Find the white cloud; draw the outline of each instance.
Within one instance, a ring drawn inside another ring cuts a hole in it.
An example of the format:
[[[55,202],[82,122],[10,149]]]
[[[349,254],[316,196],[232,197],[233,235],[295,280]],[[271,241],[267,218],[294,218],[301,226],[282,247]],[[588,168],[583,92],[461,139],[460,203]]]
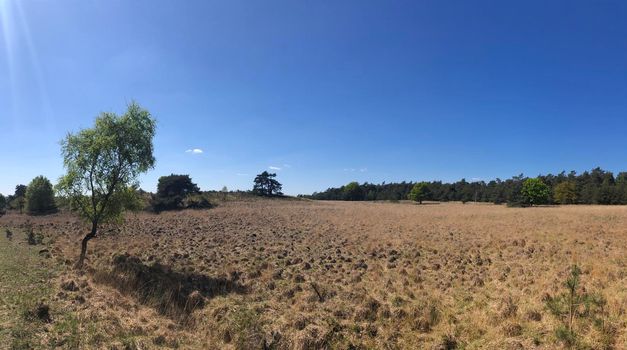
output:
[[[369,170],[366,168],[362,168],[358,169],[354,168],[344,168],[343,171],[348,172],[366,172]]]
[[[203,150],[198,148],[193,148],[195,149],[189,149],[184,152],[188,153],[197,154],[202,154],[203,152]]]
[[[269,169],[274,170],[281,170],[281,167],[271,166],[269,166]]]
[[[237,176],[249,176],[249,174],[241,173],[236,173]]]

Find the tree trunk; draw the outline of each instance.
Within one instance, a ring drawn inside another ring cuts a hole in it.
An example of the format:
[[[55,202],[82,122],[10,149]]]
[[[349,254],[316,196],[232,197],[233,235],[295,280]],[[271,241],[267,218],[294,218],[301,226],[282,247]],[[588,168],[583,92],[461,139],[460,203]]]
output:
[[[91,232],[84,237],[81,244],[81,253],[78,261],[76,264],[76,268],[80,270],[83,268],[84,260],[86,255],[87,249],[87,245],[88,241],[92,239],[96,235],[97,229],[98,224],[96,220],[92,222],[92,227]]]

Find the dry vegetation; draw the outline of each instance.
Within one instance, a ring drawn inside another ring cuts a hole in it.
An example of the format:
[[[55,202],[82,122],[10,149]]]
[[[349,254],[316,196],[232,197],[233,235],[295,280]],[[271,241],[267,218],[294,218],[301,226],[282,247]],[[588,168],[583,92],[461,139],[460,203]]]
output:
[[[584,312],[576,319],[577,347],[595,349],[627,349],[627,207],[588,206],[545,207],[520,209],[480,204],[407,204],[261,200],[228,202],[209,210],[127,215],[125,225],[103,229],[107,233],[92,241],[84,275],[70,271],[79,250],[79,241],[88,228],[68,214],[30,218],[12,213],[0,219],[0,227],[23,228],[27,219],[51,244],[52,261],[64,266],[54,282],[56,290],[52,297],[52,320],[40,341],[48,346],[91,348],[238,348],[315,349],[319,348],[370,349],[551,349],[565,345],[555,332],[563,322],[548,311],[545,300],[562,292],[572,264],[578,264],[582,269],[581,283],[587,292],[599,294],[604,300],[594,319]],[[58,327],[59,314],[73,314],[71,327]]]

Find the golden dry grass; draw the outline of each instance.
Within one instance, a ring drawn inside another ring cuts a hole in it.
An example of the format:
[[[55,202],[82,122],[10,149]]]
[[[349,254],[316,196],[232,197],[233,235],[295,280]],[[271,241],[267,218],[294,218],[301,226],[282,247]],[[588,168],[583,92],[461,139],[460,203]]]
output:
[[[561,322],[547,311],[542,298],[560,292],[572,264],[577,264],[583,269],[582,284],[587,291],[599,293],[606,299],[601,326],[583,321],[577,324],[578,347],[626,349],[627,341],[627,208],[623,206],[578,206],[515,208],[485,204],[408,204],[264,200],[225,203],[212,210],[129,215],[124,226],[107,228],[105,234],[90,243],[86,274],[78,275],[68,268],[56,284],[74,280],[79,290],[61,290],[57,297],[78,320],[81,349],[133,346],[140,348],[176,347],[205,349],[242,348],[314,349],[319,348],[434,349],[456,348],[475,349],[552,349],[562,346],[554,332]],[[87,229],[73,217],[60,214],[55,216],[30,218],[35,228],[54,240],[52,254],[59,263],[69,266],[76,258],[80,237]],[[13,214],[0,218],[0,226],[21,226],[26,218]]]

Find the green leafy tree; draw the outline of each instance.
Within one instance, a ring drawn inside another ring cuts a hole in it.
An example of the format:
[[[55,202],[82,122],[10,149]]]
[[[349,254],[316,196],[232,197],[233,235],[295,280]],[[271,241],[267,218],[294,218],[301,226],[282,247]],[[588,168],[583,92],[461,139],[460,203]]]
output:
[[[425,182],[421,182],[414,184],[411,190],[408,195],[408,199],[419,203],[422,204],[422,201],[426,199],[428,194],[428,184]]]
[[[253,193],[262,196],[269,196],[282,195],[282,186],[275,178],[277,173],[269,173],[265,171],[255,177],[254,182]]]
[[[344,195],[344,199],[350,201],[359,201],[364,199],[364,194],[358,182],[351,182],[345,186],[344,187],[343,191]]]
[[[16,185],[14,195],[14,197],[24,197],[26,194],[27,190],[27,186],[25,185],[19,184],[21,185]]]
[[[562,204],[573,204],[577,202],[577,192],[576,183],[571,181],[564,181],[556,185],[554,189],[554,193],[553,197],[556,202]]]
[[[6,212],[5,211],[7,205],[7,202],[6,197],[1,194],[0,195],[0,215],[2,215]]]
[[[522,199],[524,204],[533,205],[544,204],[548,202],[550,193],[549,187],[539,178],[528,178],[523,182],[521,192]]]
[[[38,176],[33,179],[28,186],[25,196],[27,212],[32,215],[39,215],[52,213],[57,211],[57,207],[55,201],[53,186],[49,180],[43,176]]]
[[[91,223],[91,230],[81,241],[81,252],[76,268],[82,268],[86,254],[88,241],[96,236],[100,224],[113,221],[120,221],[123,210],[134,208],[138,203],[136,199],[137,177],[154,166],[153,145],[156,123],[148,111],[133,102],[128,107],[126,113],[120,116],[113,113],[102,113],[96,120],[93,128],[84,129],[75,134],[68,134],[61,143],[66,173],[60,180],[57,188],[61,194],[70,200],[71,204],[83,218]]]
[[[166,210],[181,209],[184,200],[190,195],[200,193],[199,187],[194,183],[189,175],[180,175],[170,174],[172,175],[160,177],[158,181],[157,192],[152,204],[154,211],[159,212]]]
[[[25,197],[27,189],[27,185],[23,185],[19,184],[21,185],[16,185],[15,190],[13,197],[11,201],[11,204],[14,209],[19,209],[20,213],[22,213],[25,205]]]

